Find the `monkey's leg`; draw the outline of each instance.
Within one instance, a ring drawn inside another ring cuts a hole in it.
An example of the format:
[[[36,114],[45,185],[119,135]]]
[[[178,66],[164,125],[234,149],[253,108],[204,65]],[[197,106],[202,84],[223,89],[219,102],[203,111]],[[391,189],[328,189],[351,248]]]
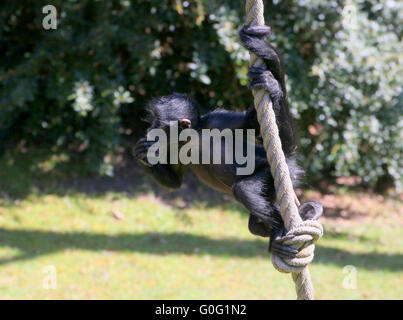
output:
[[[280,230],[283,226],[282,220],[280,215],[273,204],[267,196],[271,193],[274,194],[274,190],[267,190],[271,187],[266,182],[270,174],[267,170],[260,170],[252,175],[241,179],[234,184],[232,188],[235,198],[245,206],[256,218],[251,218],[252,222],[259,222],[265,226],[270,233],[274,230]]]
[[[270,199],[269,195],[274,193],[274,187],[267,180],[270,174],[265,170],[261,170],[253,175],[240,180],[233,185],[233,191],[235,198],[243,204],[251,213],[248,226],[251,233],[263,237],[270,237],[269,250],[284,258],[288,258],[293,257],[297,254],[297,250],[288,247],[276,241],[276,238],[284,233],[283,221],[282,221],[280,213],[277,207]]]

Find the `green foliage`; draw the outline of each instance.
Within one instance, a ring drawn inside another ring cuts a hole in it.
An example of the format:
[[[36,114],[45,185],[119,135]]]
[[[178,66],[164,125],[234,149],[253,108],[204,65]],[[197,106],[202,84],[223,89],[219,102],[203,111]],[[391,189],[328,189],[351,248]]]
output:
[[[243,110],[253,103],[247,85],[248,55],[237,42],[237,31],[244,22],[244,9],[242,2],[233,0],[222,1],[204,0],[188,1],[176,0],[96,1],[86,0],[52,1],[58,10],[58,30],[44,30],[42,26],[42,8],[50,2],[37,0],[23,2],[11,1],[0,3],[0,49],[3,53],[0,66],[0,145],[12,147],[23,142],[25,146],[41,146],[56,154],[64,153],[70,161],[81,161],[84,170],[112,174],[115,156],[120,145],[131,146],[134,137],[145,129],[140,119],[144,116],[142,105],[150,98],[175,91],[188,93],[199,101],[205,111],[218,107]],[[355,0],[349,3],[339,0],[327,1],[266,1],[266,18],[274,32],[272,40],[283,54],[286,63],[291,106],[296,116],[301,134],[301,151],[310,174],[359,175],[371,185],[385,175],[392,176],[398,187],[402,182],[401,146],[403,121],[401,116],[402,50],[401,3],[392,0],[372,1]]]
[[[321,128],[316,140],[306,136],[304,142],[307,153],[311,150],[316,153],[309,165],[315,171],[334,167],[336,175],[343,176],[353,172],[361,177],[365,183],[373,184],[386,174],[390,175],[401,190],[402,184],[402,140],[403,129],[401,84],[403,83],[402,48],[400,26],[396,25],[398,4],[392,1],[382,1],[371,7],[368,2],[359,1],[348,3],[350,9],[356,18],[351,17],[346,9],[342,12],[341,26],[334,34],[334,41],[320,41],[316,43],[316,50],[323,53],[316,57],[311,69],[311,75],[317,78],[317,84],[310,95],[310,99],[303,103],[302,99],[295,104],[301,121],[307,113],[314,113],[316,126]]]

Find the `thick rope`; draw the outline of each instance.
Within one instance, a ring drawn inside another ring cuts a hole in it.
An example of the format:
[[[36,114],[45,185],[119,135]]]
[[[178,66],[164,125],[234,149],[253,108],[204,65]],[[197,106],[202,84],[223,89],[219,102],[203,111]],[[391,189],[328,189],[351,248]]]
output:
[[[281,238],[283,244],[292,246],[300,251],[295,259],[282,259],[276,255],[272,255],[272,262],[275,268],[282,272],[292,272],[292,277],[295,283],[297,295],[298,299],[311,300],[314,298],[314,291],[309,271],[307,265],[313,260],[314,246],[314,242],[318,240],[323,234],[323,229],[319,222],[311,220],[303,221],[300,216],[294,200],[294,191],[285,157],[283,153],[274,111],[268,90],[262,88],[253,90],[255,108],[257,112],[257,117],[259,122],[264,145],[274,181],[276,191],[277,201],[280,206],[280,211],[285,227],[288,230],[287,235]],[[263,0],[246,0],[246,23],[250,26],[265,25]],[[265,62],[250,51],[250,66],[265,68]]]

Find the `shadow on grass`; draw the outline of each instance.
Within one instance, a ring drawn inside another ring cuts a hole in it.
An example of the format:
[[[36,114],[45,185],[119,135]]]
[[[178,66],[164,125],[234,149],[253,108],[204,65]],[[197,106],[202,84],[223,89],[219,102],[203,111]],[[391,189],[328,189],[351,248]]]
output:
[[[58,252],[69,249],[96,251],[121,251],[160,255],[173,254],[231,256],[246,258],[257,257],[268,259],[266,254],[267,242],[261,239],[251,240],[240,240],[235,238],[213,239],[203,236],[184,233],[145,233],[112,235],[98,234],[90,234],[82,232],[72,232],[66,233],[46,231],[21,230],[0,228],[0,246],[14,248],[21,251],[20,255],[7,258],[0,258],[0,265],[31,259],[41,256]],[[379,270],[402,271],[403,254],[367,253],[356,254],[335,248],[317,246],[314,264],[325,264],[343,266],[351,264],[359,268],[371,270]]]
[[[206,207],[212,207],[229,203],[234,203],[231,196],[221,194],[201,184],[195,176],[189,172],[185,175],[184,183],[179,190],[170,190],[162,188],[147,175],[134,160],[127,159],[126,164],[115,169],[114,177],[102,176],[90,176],[79,171],[79,166],[68,164],[52,168],[52,162],[46,154],[35,153],[12,155],[0,159],[0,198],[3,202],[2,206],[12,206],[16,200],[21,200],[32,194],[53,194],[62,196],[72,194],[84,194],[90,196],[101,196],[109,192],[118,193],[124,193],[129,196],[134,197],[144,194],[152,193],[171,206],[183,209],[190,207],[196,203],[202,203]]]

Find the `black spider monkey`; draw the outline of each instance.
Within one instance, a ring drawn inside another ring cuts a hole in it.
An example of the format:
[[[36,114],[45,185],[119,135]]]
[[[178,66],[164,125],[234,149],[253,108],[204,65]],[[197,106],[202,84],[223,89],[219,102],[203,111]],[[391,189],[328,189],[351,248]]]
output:
[[[181,187],[184,170],[189,166],[199,179],[214,189],[231,194],[249,210],[250,214],[248,226],[251,233],[263,237],[271,237],[268,249],[283,257],[294,257],[297,251],[282,245],[276,240],[284,234],[284,228],[278,205],[275,202],[275,194],[274,183],[266,157],[265,150],[261,144],[255,145],[255,170],[251,175],[242,176],[235,174],[237,163],[229,164],[162,164],[150,165],[147,161],[146,157],[148,149],[154,142],[144,137],[138,141],[134,150],[135,156],[147,172],[158,182],[162,185],[169,188],[177,188]],[[277,121],[282,147],[286,157],[293,183],[296,184],[299,176],[302,172],[296,164],[295,159],[295,151],[296,147],[294,128],[287,102],[283,63],[276,49],[264,40],[270,32],[270,26],[257,26],[253,27],[245,25],[239,32],[240,39],[243,46],[254,53],[265,61],[265,65],[261,67],[251,67],[248,74],[251,88],[267,88],[270,93]],[[219,109],[200,117],[199,108],[195,102],[183,94],[176,93],[153,100],[146,106],[150,117],[151,128],[167,128],[170,121],[178,121],[180,128],[193,128],[199,132],[203,129],[256,129],[259,133],[259,126],[256,116],[256,110],[252,108],[245,112],[233,112]],[[310,219],[318,219],[323,210],[321,204],[316,201],[309,201],[299,206],[299,212],[303,220]]]

